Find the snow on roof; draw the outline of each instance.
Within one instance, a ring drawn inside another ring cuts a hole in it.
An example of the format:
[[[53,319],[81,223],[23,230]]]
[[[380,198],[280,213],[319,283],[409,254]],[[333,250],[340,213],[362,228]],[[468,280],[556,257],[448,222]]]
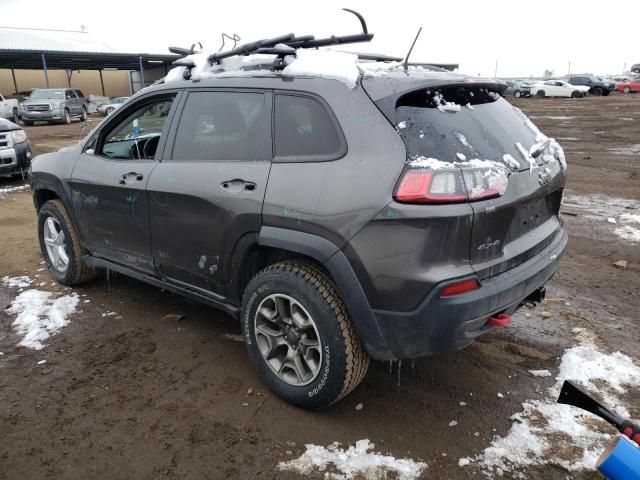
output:
[[[195,80],[207,78],[234,76],[271,76],[275,75],[292,76],[306,76],[333,79],[341,82],[354,89],[361,74],[370,77],[391,75],[400,72],[407,77],[401,62],[377,62],[359,61],[357,54],[326,49],[297,49],[295,56],[291,55],[284,58],[285,68],[280,72],[271,70],[271,65],[275,59],[275,55],[256,54],[244,56],[236,56],[225,58],[218,64],[211,64],[208,60],[209,55],[214,52],[202,52],[190,55],[185,60],[191,60],[194,65],[191,69],[191,79]],[[451,78],[452,72],[435,71],[423,66],[409,66],[409,73],[413,76],[422,74],[444,78]],[[183,74],[187,67],[174,67],[165,78],[165,83],[183,79]],[[260,70],[259,65],[265,67]]]
[[[0,51],[7,50],[41,51],[48,52],[115,53],[142,53],[129,49],[116,48],[94,37],[87,32],[38,29],[0,28]],[[161,52],[147,52],[145,53],[166,55],[167,51]]]

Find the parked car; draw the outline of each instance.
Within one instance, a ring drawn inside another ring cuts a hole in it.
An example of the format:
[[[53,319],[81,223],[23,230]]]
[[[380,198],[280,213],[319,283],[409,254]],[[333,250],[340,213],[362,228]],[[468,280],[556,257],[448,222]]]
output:
[[[542,81],[535,84],[531,87],[531,94],[540,97],[562,97],[581,98],[589,91],[589,87],[583,86],[576,86],[562,80],[552,79],[553,80]]]
[[[608,96],[615,88],[615,83],[613,82],[605,81],[592,75],[573,75],[567,78],[567,80],[570,84],[578,86],[585,86],[590,87],[588,91],[590,95],[599,96]]]
[[[101,105],[97,107],[97,113],[104,115],[108,115],[112,113],[117,109],[122,106],[123,103],[127,101],[129,97],[116,97]]]
[[[9,98],[15,99],[20,103],[21,103],[28,99],[31,94],[35,89],[33,89],[29,90],[16,92],[6,97]]]
[[[524,300],[540,301],[545,283],[555,272],[568,240],[558,213],[566,177],[564,154],[558,144],[544,136],[524,115],[501,97],[505,84],[425,68],[406,71],[392,63],[374,65],[371,71],[348,54],[289,47],[279,37],[277,51],[289,56],[285,70],[278,57],[217,65],[192,76],[192,65],[208,65],[203,53],[185,58],[162,82],[145,88],[97,126],[85,139],[67,150],[37,156],[32,166],[31,180],[38,217],[38,236],[47,267],[59,284],[74,285],[90,280],[103,267],[210,304],[239,319],[249,356],[265,385],[285,399],[305,408],[324,408],[350,393],[366,375],[370,357],[380,360],[412,358],[464,347],[480,335],[509,322],[510,316]],[[264,48],[265,42],[254,42],[248,48]],[[494,160],[460,161],[463,157]]]
[[[0,177],[16,175],[19,174],[26,175],[30,166],[32,155],[31,146],[24,130],[21,126],[13,122],[0,118]]]
[[[503,94],[504,96],[508,96],[523,97],[531,96],[530,87],[519,81],[511,80],[505,80],[507,87]]]
[[[19,115],[25,125],[33,125],[34,121],[59,122],[70,124],[72,118],[77,117],[82,121],[85,121],[87,117],[87,101],[80,89],[64,88],[56,89],[37,89],[33,91],[28,99],[20,104]]]
[[[16,99],[8,98],[10,97],[5,98],[0,92],[0,118],[12,120],[12,121],[17,124],[19,116],[18,115],[19,103]]]
[[[640,77],[635,77],[635,78],[625,82],[621,82],[616,85],[616,91],[621,91],[625,93],[640,92]]]

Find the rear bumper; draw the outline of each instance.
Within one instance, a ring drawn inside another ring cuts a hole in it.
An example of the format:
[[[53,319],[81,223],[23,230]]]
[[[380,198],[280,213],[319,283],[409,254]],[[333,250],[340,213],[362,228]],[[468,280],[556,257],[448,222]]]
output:
[[[542,286],[556,272],[561,257],[566,247],[568,238],[565,230],[561,226],[554,239],[546,248],[530,259],[508,271],[481,281],[481,288],[464,294],[444,298],[439,296],[441,284],[433,288],[431,292],[412,312],[401,312],[374,310],[375,319],[382,337],[376,345],[367,345],[370,354],[376,359],[409,358],[439,353],[466,346],[476,338],[492,329],[487,323],[488,317],[501,312],[511,314],[530,295]]]

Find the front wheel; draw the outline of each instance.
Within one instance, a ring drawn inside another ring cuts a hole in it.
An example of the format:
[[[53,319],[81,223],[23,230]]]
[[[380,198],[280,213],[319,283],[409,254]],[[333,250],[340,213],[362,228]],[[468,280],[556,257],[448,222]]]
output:
[[[46,202],[40,209],[38,213],[38,236],[41,249],[47,268],[56,281],[64,285],[72,286],[85,282],[95,276],[95,270],[89,268],[82,261],[82,256],[86,253],[79,240],[73,225],[62,202],[56,199]]]
[[[80,118],[81,122],[85,122],[87,119],[87,112],[85,108],[83,107],[82,106]]]
[[[13,108],[11,121],[16,124],[20,123],[19,122],[19,117],[18,110]]]
[[[115,109],[114,107],[108,107],[106,110],[106,115],[110,115]]]
[[[319,269],[309,263],[286,261],[269,266],[260,272],[251,280],[244,293],[242,305],[242,328],[246,347],[250,358],[265,385],[282,398],[303,408],[318,409],[331,405],[351,392],[364,379],[369,363],[369,358],[358,338],[352,322],[333,282]]]
[[[571,98],[580,98],[584,95],[579,91],[573,91],[571,94]]]
[[[69,124],[71,123],[71,118],[69,110],[65,109],[64,112],[63,122],[68,125]]]
[[[598,87],[594,87],[591,91],[590,93],[595,96],[600,96],[604,93],[603,92],[602,88]]]
[[[515,91],[514,95],[516,98],[520,98],[522,94],[521,93],[519,90],[517,91]]]
[[[26,126],[33,126],[34,124],[34,122],[30,120],[23,120],[23,124]]]
[[[631,88],[627,86],[628,87],[624,87],[623,91],[626,95],[627,94],[631,92]]]

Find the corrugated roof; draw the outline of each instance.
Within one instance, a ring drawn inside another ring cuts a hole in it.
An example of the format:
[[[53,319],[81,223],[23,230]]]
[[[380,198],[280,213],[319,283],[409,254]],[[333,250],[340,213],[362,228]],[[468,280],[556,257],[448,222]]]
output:
[[[0,50],[16,50],[54,52],[113,53],[124,53],[128,54],[135,53],[157,54],[166,55],[169,51],[142,52],[129,49],[115,48],[85,32],[22,29],[0,28]]]

